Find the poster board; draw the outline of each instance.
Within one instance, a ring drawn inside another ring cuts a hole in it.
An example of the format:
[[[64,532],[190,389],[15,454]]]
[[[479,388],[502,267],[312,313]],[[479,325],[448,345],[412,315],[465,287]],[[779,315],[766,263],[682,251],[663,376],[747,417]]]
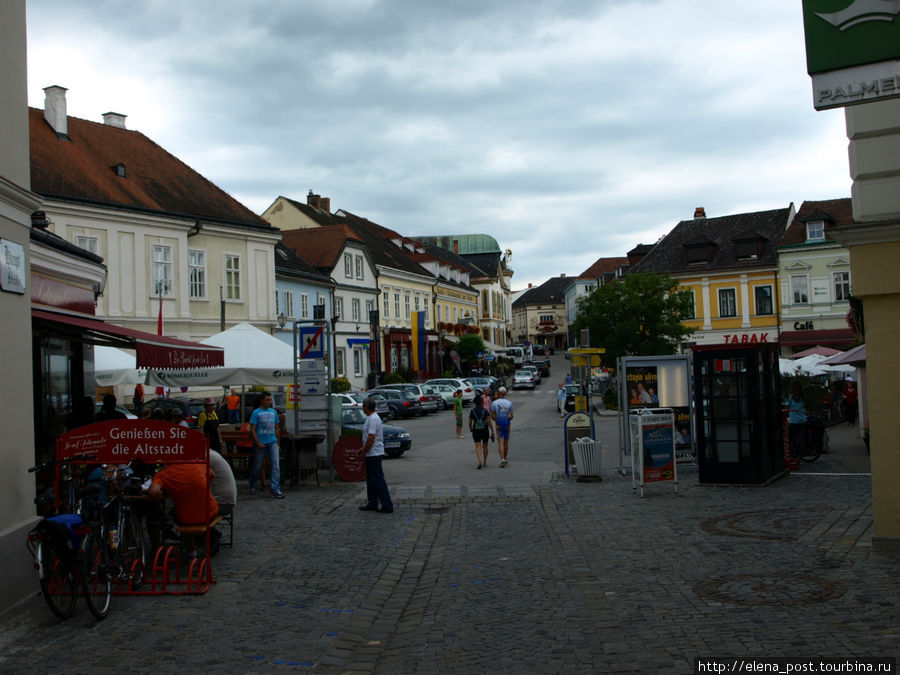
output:
[[[677,494],[677,467],[675,450],[674,413],[671,409],[647,409],[633,413],[629,416],[632,451],[632,486],[635,491],[639,485],[642,497],[646,483],[673,481]]]

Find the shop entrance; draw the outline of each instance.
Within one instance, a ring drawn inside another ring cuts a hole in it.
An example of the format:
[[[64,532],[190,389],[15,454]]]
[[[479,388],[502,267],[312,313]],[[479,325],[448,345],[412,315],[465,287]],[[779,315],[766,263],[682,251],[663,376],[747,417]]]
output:
[[[694,351],[695,406],[698,417],[697,432],[697,445],[700,483],[733,483],[762,484],[783,469],[782,462],[778,356],[776,345],[753,345],[752,347],[700,348]]]

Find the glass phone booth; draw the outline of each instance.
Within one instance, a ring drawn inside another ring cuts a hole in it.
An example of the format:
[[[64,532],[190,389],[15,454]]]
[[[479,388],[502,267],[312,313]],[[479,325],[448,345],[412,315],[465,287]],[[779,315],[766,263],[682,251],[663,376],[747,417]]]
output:
[[[754,344],[745,346],[721,345],[694,348],[694,383],[699,479],[701,483],[725,483],[762,484],[783,470],[783,448],[780,406],[778,348],[775,344]]]

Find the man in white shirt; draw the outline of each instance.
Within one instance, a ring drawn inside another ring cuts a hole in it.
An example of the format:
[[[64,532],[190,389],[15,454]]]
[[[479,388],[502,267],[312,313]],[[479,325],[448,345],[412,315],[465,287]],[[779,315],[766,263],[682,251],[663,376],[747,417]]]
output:
[[[363,402],[363,410],[367,417],[362,430],[363,447],[359,453],[365,455],[367,492],[367,504],[359,507],[360,511],[376,511],[380,513],[393,513],[393,506],[382,468],[382,461],[385,455],[381,417],[375,413],[375,400],[368,396]]]

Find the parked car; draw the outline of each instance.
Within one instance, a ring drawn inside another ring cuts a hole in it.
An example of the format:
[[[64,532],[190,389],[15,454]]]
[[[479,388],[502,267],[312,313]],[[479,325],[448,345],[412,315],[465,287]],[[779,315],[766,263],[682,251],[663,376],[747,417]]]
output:
[[[457,378],[434,378],[425,382],[425,384],[445,384],[455,388],[455,390],[463,390],[462,398],[464,404],[472,402],[475,395],[474,388],[468,380]]]
[[[566,398],[564,408],[566,412],[575,412],[575,397],[581,395],[581,386],[576,383],[570,384],[564,385],[564,389],[566,393]]]
[[[535,389],[535,384],[534,373],[531,371],[525,369],[516,371],[513,378],[512,387],[513,389],[522,388],[526,388]]]
[[[436,396],[425,392],[422,385],[411,383],[398,383],[396,384],[387,384],[376,387],[374,391],[389,389],[408,392],[414,395],[419,400],[420,404],[419,414],[424,415],[438,410],[438,402]]]
[[[571,353],[570,349],[566,349],[564,352],[564,355],[565,359],[570,360],[571,360]]]
[[[476,391],[487,392],[491,394],[492,398],[496,393],[496,391],[499,387],[497,378],[490,376],[474,376],[466,379],[466,381],[470,383]]]
[[[136,415],[131,411],[121,406],[116,406],[115,409],[118,412],[124,415],[128,419],[137,419],[137,415]],[[95,407],[95,415],[101,411],[102,407],[102,402],[96,402]]]
[[[339,392],[330,395],[341,400],[343,406],[347,406],[362,409],[365,398],[370,397],[375,401],[375,410],[383,420],[389,419],[390,413],[390,409],[385,398],[376,392]]]
[[[524,366],[521,370],[529,371],[533,373],[534,379],[535,384],[541,384],[541,374],[537,366],[532,365],[530,366]]]
[[[426,391],[437,396],[438,398],[438,406],[441,411],[453,406],[453,394],[455,389],[449,385],[437,384],[426,384],[422,386]]]
[[[144,402],[144,408],[149,408],[151,412],[159,408],[164,412],[178,410],[183,415],[185,420],[191,428],[196,428],[199,415],[203,412],[204,408],[203,400],[199,399],[188,399],[177,397],[172,398],[158,398],[149,400]]]
[[[550,366],[549,359],[544,360],[546,361],[536,362],[535,364],[542,378],[549,378],[550,374]]]
[[[411,436],[407,430],[400,427],[383,424],[382,429],[386,456],[393,458],[400,457],[403,453],[411,448]],[[361,433],[367,416],[361,409],[345,404],[342,408],[341,425],[343,434],[345,429],[357,430]]]
[[[390,412],[389,419],[398,418],[407,418],[420,413],[418,411],[421,407],[421,403],[416,396],[409,392],[392,389],[379,389],[378,393],[384,397],[389,407]]]

